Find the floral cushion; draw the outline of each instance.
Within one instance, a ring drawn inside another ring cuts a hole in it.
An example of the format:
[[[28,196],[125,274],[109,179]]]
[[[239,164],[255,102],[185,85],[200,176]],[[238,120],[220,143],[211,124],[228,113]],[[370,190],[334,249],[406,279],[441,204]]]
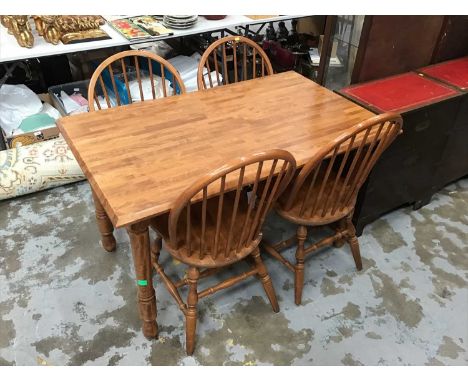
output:
[[[85,178],[71,151],[63,138],[59,138],[45,141],[4,151],[0,151],[0,200],[30,193],[77,181],[81,180]]]

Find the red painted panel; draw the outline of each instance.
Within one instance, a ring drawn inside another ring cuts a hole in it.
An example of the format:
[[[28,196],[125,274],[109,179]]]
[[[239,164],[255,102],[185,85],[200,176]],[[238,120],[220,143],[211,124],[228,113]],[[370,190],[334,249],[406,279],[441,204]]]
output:
[[[457,87],[463,90],[468,90],[468,56],[462,58],[445,62],[420,69],[418,71],[435,78]]]
[[[459,94],[456,90],[430,79],[424,77],[415,73],[405,73],[405,74],[393,76],[378,80],[352,86],[341,90],[340,93],[346,94],[353,98],[382,112],[401,112],[448,98],[453,96]]]

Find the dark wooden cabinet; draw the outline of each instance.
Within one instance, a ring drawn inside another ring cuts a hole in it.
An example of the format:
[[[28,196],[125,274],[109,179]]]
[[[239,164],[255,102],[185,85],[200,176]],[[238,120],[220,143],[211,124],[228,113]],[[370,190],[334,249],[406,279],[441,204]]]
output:
[[[431,60],[444,20],[444,16],[404,16],[381,16],[366,16],[364,22],[351,82],[356,83],[364,82],[406,72],[430,64]]]
[[[445,16],[444,20],[433,56],[431,63],[437,63],[458,58],[463,56],[468,55],[468,15],[463,16],[459,15],[457,16]]]
[[[466,93],[446,84],[415,73],[404,74],[352,86],[342,89],[338,93],[376,113],[391,111],[399,112],[403,118],[403,132],[380,158],[359,194],[353,220],[360,235],[364,226],[385,213],[406,204],[413,204],[416,209],[430,201],[431,196],[447,183],[468,173],[466,150],[468,146],[467,125],[468,110]],[[453,167],[448,176],[446,168]]]
[[[381,15],[377,16],[365,16],[357,54],[350,82],[354,84],[377,79],[410,71],[432,64],[468,55],[468,16],[418,15]]]
[[[440,188],[451,182],[467,175],[468,173],[468,93],[465,93],[460,99],[459,106],[455,123],[448,140],[442,159],[438,176],[439,184],[439,188]]]
[[[455,119],[451,129],[447,131],[448,138],[443,152],[441,161],[436,174],[437,189],[468,174],[468,57],[464,57],[459,59],[453,60],[419,69],[418,72],[427,77],[448,85],[459,91],[461,95],[458,99]]]

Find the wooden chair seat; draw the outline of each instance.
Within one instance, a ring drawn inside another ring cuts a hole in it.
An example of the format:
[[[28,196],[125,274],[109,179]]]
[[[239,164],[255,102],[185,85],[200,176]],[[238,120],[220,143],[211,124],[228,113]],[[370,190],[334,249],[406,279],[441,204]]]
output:
[[[321,184],[314,184],[309,191],[309,187],[312,180],[304,182],[298,191],[297,196],[294,200],[289,210],[284,208],[287,202],[293,187],[292,182],[279,199],[275,208],[276,212],[284,218],[297,224],[312,226],[319,226],[331,223],[345,217],[353,210],[355,202],[353,199],[349,204],[342,200],[337,206],[327,202],[327,200],[338,200],[339,194],[344,187],[344,178],[338,178],[336,184],[334,181],[336,177],[334,173],[331,175],[324,185],[324,189],[321,195],[320,190]],[[319,208],[313,212],[313,207],[315,202]],[[324,179],[324,170],[318,176]],[[316,195],[320,195],[318,199]]]
[[[201,247],[202,231],[202,203],[197,203],[191,206],[193,224],[190,231],[190,249],[186,243],[187,227],[183,219],[178,221],[177,238],[177,250],[172,246],[169,240],[169,214],[165,214],[152,219],[151,224],[152,228],[160,233],[166,244],[166,249],[178,260],[191,265],[206,268],[219,268],[236,262],[242,259],[251,253],[254,248],[257,247],[261,239],[261,232],[254,241],[248,243],[248,246],[239,248],[233,246],[226,257],[224,250],[227,246],[229,239],[230,221],[235,204],[236,191],[225,193],[222,214],[220,221],[217,256],[212,256],[214,248],[214,240],[218,218],[217,214],[218,204],[218,200],[215,198],[207,200],[206,211],[205,244]],[[237,213],[238,221],[245,221],[247,227],[253,218],[252,213],[247,220],[248,204],[247,194],[243,189],[239,202]],[[241,237],[244,225],[233,225],[231,236],[237,242],[238,237]],[[202,259],[199,252],[202,248]]]

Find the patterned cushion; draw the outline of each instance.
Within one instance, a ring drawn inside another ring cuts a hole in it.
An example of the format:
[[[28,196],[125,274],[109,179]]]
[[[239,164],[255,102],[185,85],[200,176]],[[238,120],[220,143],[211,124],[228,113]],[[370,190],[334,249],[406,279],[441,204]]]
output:
[[[4,151],[0,151],[0,200],[22,195],[54,187],[81,180],[85,178],[79,166],[64,139],[60,137],[59,138],[45,141]]]

